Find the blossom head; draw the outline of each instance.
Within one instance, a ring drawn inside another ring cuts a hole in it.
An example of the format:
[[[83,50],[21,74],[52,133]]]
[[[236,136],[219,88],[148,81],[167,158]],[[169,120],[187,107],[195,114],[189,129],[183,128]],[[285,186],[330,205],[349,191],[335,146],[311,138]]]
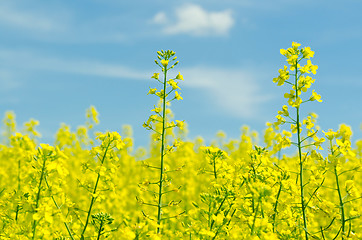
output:
[[[180,80],[184,80],[183,75],[180,74],[180,71],[176,77],[176,79]]]
[[[157,80],[159,79],[159,73],[154,73],[152,77],[150,78],[153,78]],[[161,60],[161,62],[162,62],[162,61]]]
[[[166,67],[167,67],[167,66],[169,62],[168,60],[163,59],[160,61],[163,66]]]
[[[175,91],[175,99],[180,100],[182,100],[183,99],[177,91]]]
[[[313,90],[312,93],[312,95],[309,100],[311,101],[315,101],[315,100],[319,102],[322,102],[321,97],[320,95],[315,92],[315,90]]]
[[[337,132],[333,132],[332,129],[329,129],[328,132],[321,131],[325,134],[325,137],[329,140],[334,140],[332,139],[336,136]]]

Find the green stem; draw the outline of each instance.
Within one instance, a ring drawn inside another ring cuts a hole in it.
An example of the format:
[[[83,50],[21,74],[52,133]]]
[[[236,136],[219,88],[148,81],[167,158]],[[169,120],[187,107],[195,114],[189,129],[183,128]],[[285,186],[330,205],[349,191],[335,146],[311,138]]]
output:
[[[342,228],[342,240],[344,239],[343,236],[344,231],[345,233],[345,218],[344,205],[341,193],[339,182],[338,175],[336,167],[334,167],[334,172],[336,180],[336,182],[339,198],[340,205],[339,207],[341,212]]]
[[[67,222],[64,222],[64,224],[71,239],[74,240],[74,238],[69,227]],[[53,195],[51,197],[54,203],[58,210],[60,210],[60,206],[57,203]],[[50,188],[49,184],[48,183],[46,176],[45,178],[45,182],[48,188]]]
[[[236,211],[236,209],[234,209],[234,210],[230,217],[230,219],[226,224],[226,221],[222,221],[224,222],[218,227],[216,232],[214,236],[211,240],[215,240],[218,235],[220,232],[220,231],[225,224],[228,226],[230,223],[234,214]],[[233,204],[231,204],[230,207],[226,212],[225,219],[232,208]],[[212,230],[211,228],[210,230]],[[235,201],[235,198],[234,199]]]
[[[253,224],[251,228],[251,235],[255,234],[254,233],[255,224],[256,220],[259,207],[260,201],[259,199],[256,209],[254,216],[253,223]]]
[[[338,175],[337,168],[337,166],[334,166],[334,173],[336,181],[337,189],[339,198],[340,206],[339,206],[341,213],[342,227],[341,225],[342,233],[342,240],[344,239],[343,236],[344,231],[345,233],[345,224],[346,220],[345,219],[344,204],[341,192]],[[332,154],[333,157],[335,154],[334,150],[333,149],[332,140],[330,140],[330,146]]]
[[[216,166],[216,158],[214,155],[213,160],[213,165],[214,175],[215,179],[217,179]]]
[[[303,174],[303,170],[304,172],[303,165],[301,146],[300,120],[299,111],[299,106],[297,106],[296,109],[297,119],[296,117],[297,136],[297,140],[298,140],[297,144],[298,148],[299,162],[300,167],[299,172],[300,184],[301,192],[301,203],[303,218],[303,222],[305,235],[305,239],[308,240],[307,222],[305,205],[304,200],[304,193]],[[295,81],[296,101],[298,98],[298,65],[298,61],[296,61],[295,66]]]
[[[43,164],[40,178],[39,182],[37,195],[36,198],[36,202],[35,209],[38,209],[39,205],[40,195],[41,191],[41,187],[43,179],[45,172],[45,166],[47,158],[43,156]],[[33,231],[33,235],[32,239],[34,240],[35,238],[37,222],[38,221],[34,220],[32,225]]]
[[[21,187],[21,180],[20,176],[21,166],[21,159],[19,159],[18,162],[18,174],[17,179],[18,177],[17,181],[18,179],[18,194],[19,194]],[[16,209],[16,214],[15,218],[16,222],[18,219],[19,209],[20,211],[20,206],[18,203]]]
[[[282,188],[282,182],[280,182],[280,186],[277,194],[276,201],[274,207],[273,222],[273,232],[275,232],[275,221],[277,213],[277,209],[278,203]]]
[[[96,194],[97,188],[100,178],[100,173],[98,173],[96,182],[94,188],[91,201],[87,215],[86,221],[83,229],[81,235],[81,239],[84,239],[84,234],[88,225],[89,220],[91,213],[92,208],[94,203],[96,199],[96,197],[94,195]],[[110,141],[107,146],[104,154],[101,161],[101,166],[102,166],[105,160],[106,155],[108,150],[111,143]]]
[[[18,217],[20,209],[20,205],[18,203],[17,205],[16,212],[15,221],[19,220],[18,219]]]
[[[228,193],[226,193],[226,194],[220,205],[215,214],[216,217],[219,213],[224,203],[228,196]],[[210,231],[211,231],[215,222],[213,219],[210,226]]]
[[[164,166],[164,155],[165,141],[165,137],[166,107],[166,89],[167,71],[167,67],[164,67],[164,75],[163,90],[164,94],[162,100],[163,107],[162,112],[162,125],[161,140],[161,144],[160,165],[160,171],[159,190],[158,197],[159,197],[158,201],[157,220],[158,227],[157,228],[157,233],[159,234],[161,230],[159,226],[161,222],[162,216],[162,194],[163,186]]]
[[[325,237],[323,232],[323,228],[321,227],[320,226],[321,232],[320,230],[323,240],[325,240]]]
[[[98,233],[97,240],[100,240],[102,230],[103,224],[103,223],[101,220]]]
[[[20,191],[21,187],[21,180],[20,176],[21,172],[20,174],[21,168],[21,161],[19,158],[18,165],[18,193]]]

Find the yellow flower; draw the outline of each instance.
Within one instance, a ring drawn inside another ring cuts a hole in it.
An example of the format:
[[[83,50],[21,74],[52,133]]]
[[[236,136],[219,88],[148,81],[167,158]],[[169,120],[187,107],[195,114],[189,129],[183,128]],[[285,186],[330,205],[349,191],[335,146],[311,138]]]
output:
[[[159,91],[161,92],[157,92],[155,93],[158,97],[163,98],[164,94],[164,90]]]
[[[184,99],[181,97],[177,91],[175,91],[175,99],[180,100]]]
[[[283,85],[285,81],[289,79],[289,71],[287,70],[287,66],[284,66],[284,69],[279,69],[279,76],[277,78],[273,78],[273,82],[275,83],[278,82],[277,85],[279,86]]]
[[[279,115],[277,115],[276,118],[277,118],[277,122],[274,124],[280,125],[285,123],[286,121],[284,118]]]
[[[307,126],[306,127],[307,129],[311,129],[314,125],[314,123],[312,121],[311,116],[308,116],[308,118],[303,120],[303,124]]]
[[[124,148],[125,144],[125,143],[120,139],[116,141],[116,148],[120,150],[120,149]]]
[[[161,108],[157,107],[156,108],[151,110],[152,111],[154,111],[156,113],[160,113],[161,112]]]
[[[356,198],[360,197],[360,194],[358,190],[355,186],[355,182],[352,180],[347,180],[345,183],[345,188],[348,194],[351,195],[351,196]],[[356,214],[354,215],[357,215],[357,211]]]
[[[218,214],[217,216],[215,215],[212,216],[212,218],[215,222],[217,225],[221,225],[223,223],[224,217],[222,214]]]
[[[168,60],[163,59],[160,61],[163,66],[166,67],[167,67],[167,66],[169,62]]]
[[[173,90],[178,89],[180,89],[177,84],[177,82],[176,82],[172,79],[171,78],[168,82],[170,86],[171,86]]]
[[[286,98],[288,98],[288,104],[293,107],[300,107],[298,106],[302,103],[302,99],[298,96],[296,99],[295,91],[294,90],[290,90],[290,93],[285,93],[284,96]],[[300,91],[297,92],[300,94]]]
[[[182,121],[176,120],[176,126],[178,127],[182,130],[184,126],[184,121]]]
[[[310,60],[308,60],[307,63],[310,67],[311,72],[314,74],[316,74],[316,69],[317,71],[318,67],[317,65],[312,65]]]
[[[312,95],[309,100],[311,101],[315,101],[315,100],[319,102],[322,102],[321,97],[321,96],[316,93],[314,89],[312,92]]]
[[[311,50],[310,47],[306,47],[302,49],[303,57],[304,58],[308,59],[314,56],[314,51]]]
[[[203,236],[212,237],[214,237],[215,233],[206,229],[204,229],[204,228],[200,230],[199,234]]]
[[[287,105],[283,105],[282,110],[283,111],[278,111],[278,114],[281,115],[285,116],[289,116],[288,107]]]
[[[297,133],[298,129],[297,130],[297,125],[295,124],[291,124],[291,127],[292,133]],[[301,130],[303,129],[299,127],[299,132],[303,131]]]
[[[337,133],[332,131],[332,129],[329,129],[328,132],[324,132],[322,129],[322,131],[325,135],[327,139],[331,140],[335,137]]]
[[[298,83],[298,86],[302,88],[300,89],[304,92],[306,92],[308,88],[310,88],[312,83],[314,83],[315,79],[311,78],[313,77],[308,76],[304,77],[305,76],[300,76]],[[302,73],[302,70],[301,71]]]
[[[284,98],[294,99],[295,97],[295,91],[294,90],[290,90],[290,93],[286,93],[284,94]]]
[[[49,156],[53,155],[54,151],[55,150],[53,146],[51,146],[48,144],[40,144],[40,148],[38,148],[39,153],[44,155],[45,156]]]
[[[184,80],[183,75],[180,74],[180,71],[176,77],[176,79],[180,80]]]
[[[35,212],[37,213],[33,214],[33,220],[37,221],[40,220],[41,216],[39,212]]]
[[[154,73],[152,77],[150,78],[159,79],[159,73]],[[162,64],[162,59],[161,62]]]
[[[342,124],[339,126],[339,130],[337,132],[337,136],[335,137],[341,137],[343,141],[350,139],[350,138],[352,134],[352,132],[351,127],[344,124]]]
[[[280,54],[281,54],[285,56],[287,54],[287,50],[283,49],[280,49]]]
[[[323,138],[318,138],[315,134],[313,138],[315,142],[313,143],[316,148],[316,149],[323,150],[323,147],[322,149],[321,144],[326,140]]]
[[[150,88],[149,92],[146,94],[155,94],[157,90],[156,88]]]
[[[302,45],[296,42],[292,42],[292,46],[295,50],[300,46]]]

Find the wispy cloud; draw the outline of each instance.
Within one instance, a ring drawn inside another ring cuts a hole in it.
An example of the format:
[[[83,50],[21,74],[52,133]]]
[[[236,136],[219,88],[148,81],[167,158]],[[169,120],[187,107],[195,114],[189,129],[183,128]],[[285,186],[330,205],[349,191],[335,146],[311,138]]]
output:
[[[84,15],[84,9],[74,8],[70,8],[65,4],[58,3],[57,7],[54,3],[47,3],[40,5],[35,3],[27,6],[21,2],[13,0],[8,2],[4,1],[0,1],[0,28],[3,33],[15,33],[21,36],[25,39],[29,38],[47,42],[76,43],[108,43],[121,42],[126,39],[126,34],[118,27],[127,21],[125,17],[106,16],[101,14],[93,16]]]
[[[185,79],[181,84],[186,88],[195,88],[207,96],[212,105],[217,107],[220,112],[231,116],[243,118],[256,119],[260,113],[261,106],[273,97],[269,94],[264,94],[262,86],[266,74],[250,70],[252,68],[228,68],[205,66],[196,66],[194,67],[187,67],[180,69]],[[84,59],[77,59],[69,60],[56,57],[43,56],[37,53],[24,51],[4,50],[0,49],[0,61],[7,62],[7,68],[13,71],[23,71],[42,72],[47,71],[94,76],[124,80],[149,80],[149,74],[151,71],[136,69],[125,65],[99,61],[92,61]]]
[[[183,82],[183,85],[195,88],[199,88],[205,91],[209,94],[209,100],[213,103],[210,105],[218,106],[219,111],[235,117],[254,119],[256,119],[260,113],[261,107],[262,104],[273,98],[270,94],[265,94],[262,90],[262,82],[264,78],[264,74],[259,74],[243,69],[229,69],[200,66],[199,67],[187,68],[181,70],[187,80]]]
[[[8,2],[4,1],[0,3],[0,25],[2,25],[14,29],[18,29],[27,31],[31,31],[36,33],[43,32],[43,33],[50,32],[58,31],[64,27],[64,19],[58,17],[58,13],[52,14],[47,13],[43,11],[32,9],[26,9],[14,6]]]
[[[8,69],[24,69],[32,71],[49,71],[71,73],[86,75],[90,75],[117,78],[142,79],[147,78],[147,75],[135,69],[119,64],[108,63],[99,61],[94,61],[83,59],[70,60],[57,57],[43,55],[31,51],[13,50],[8,50],[0,49],[0,60],[6,62]]]
[[[222,11],[208,11],[197,5],[193,4],[186,4],[176,9],[172,15],[175,16],[175,20],[164,12],[160,12],[155,15],[152,21],[157,24],[163,25],[163,33],[173,35],[178,34],[188,34],[196,36],[224,35],[227,35],[230,30],[234,24],[234,20],[230,9]]]

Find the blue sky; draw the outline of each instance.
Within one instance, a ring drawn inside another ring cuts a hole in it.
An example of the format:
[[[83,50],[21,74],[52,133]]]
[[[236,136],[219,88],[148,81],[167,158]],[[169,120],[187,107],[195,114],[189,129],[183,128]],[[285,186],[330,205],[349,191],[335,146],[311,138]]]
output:
[[[0,111],[14,110],[19,126],[32,117],[40,121],[39,130],[43,136],[41,142],[52,142],[56,131],[62,122],[71,125],[73,130],[85,122],[85,110],[93,104],[100,113],[100,124],[95,130],[121,131],[122,125],[129,124],[133,126],[136,146],[147,145],[150,133],[142,128],[142,123],[147,119],[156,100],[154,96],[146,95],[150,86],[155,86],[150,76],[159,69],[154,63],[157,50],[175,50],[180,63],[172,74],[182,73],[185,80],[179,84],[184,101],[174,102],[172,106],[176,119],[185,120],[189,126],[189,138],[200,136],[207,140],[213,139],[218,130],[223,130],[229,138],[239,138],[241,125],[248,125],[251,129],[261,132],[265,129],[265,122],[274,121],[276,113],[287,101],[282,97],[288,86],[278,87],[272,81],[286,62],[284,57],[279,53],[280,48],[288,48],[294,40],[316,51],[312,62],[319,66],[314,87],[323,99],[322,103],[312,102],[303,106],[302,115],[314,111],[320,116],[318,122],[323,130],[337,129],[339,124],[345,123],[351,126],[354,132],[353,140],[361,138],[362,105],[362,19],[360,15],[362,2],[357,0],[335,1],[252,0],[148,1],[91,0],[65,1],[36,1],[0,0]]]

